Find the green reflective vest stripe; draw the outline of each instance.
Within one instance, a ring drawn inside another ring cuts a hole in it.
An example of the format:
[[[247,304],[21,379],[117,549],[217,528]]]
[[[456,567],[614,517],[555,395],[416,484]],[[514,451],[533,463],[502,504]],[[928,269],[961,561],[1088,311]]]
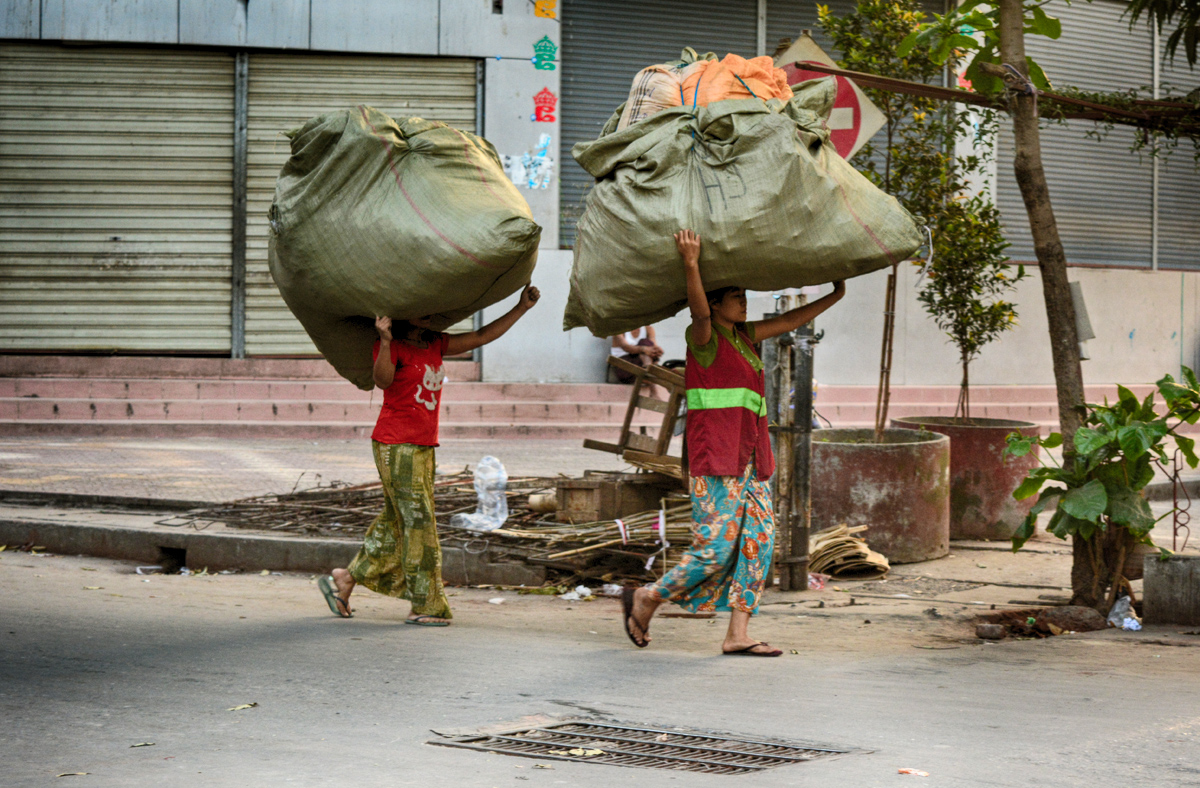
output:
[[[766,416],[766,404],[763,396],[749,389],[748,388],[695,388],[687,390],[687,406],[689,411],[715,409],[743,407],[749,410],[757,416]]]

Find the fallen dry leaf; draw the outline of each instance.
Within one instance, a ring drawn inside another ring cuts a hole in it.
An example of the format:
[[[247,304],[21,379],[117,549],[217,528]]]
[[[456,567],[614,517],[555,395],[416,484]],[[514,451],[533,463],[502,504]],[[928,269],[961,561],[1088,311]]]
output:
[[[270,570],[266,569],[265,569],[260,572],[260,575],[264,575],[265,576],[270,575]]]
[[[230,711],[235,711],[248,709],[253,708],[258,706],[258,702],[251,702],[251,703],[239,705],[226,710]]]
[[[897,773],[924,777],[928,777],[929,773],[921,770],[910,768],[900,768]]]
[[[669,733],[662,733],[655,739],[658,741],[662,741],[664,742],[669,740]]]
[[[535,764],[533,768],[542,769],[553,769],[552,765],[544,764]]]
[[[69,776],[85,776],[91,774],[84,772],[75,772],[71,773],[62,773],[55,776],[59,778]]]
[[[147,747],[151,746],[155,746],[156,742],[142,742],[131,745],[131,748]]]

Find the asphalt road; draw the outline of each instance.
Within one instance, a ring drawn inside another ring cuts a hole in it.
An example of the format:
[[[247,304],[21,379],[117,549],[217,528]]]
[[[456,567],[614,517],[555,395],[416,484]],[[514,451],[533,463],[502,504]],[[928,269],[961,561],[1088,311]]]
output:
[[[10,725],[0,741],[0,786],[453,786],[459,788],[528,785],[604,786],[633,781],[645,786],[1167,786],[1200,785],[1200,649],[1176,628],[1139,633],[1105,632],[985,646],[970,638],[965,605],[931,617],[918,599],[860,599],[855,607],[831,591],[765,607],[751,631],[789,652],[779,659],[729,658],[716,653],[723,621],[658,619],[651,648],[638,652],[623,638],[614,600],[577,603],[486,589],[454,589],[455,625],[441,630],[401,625],[408,604],[365,593],[355,597],[355,619],[331,618],[310,577],[301,575],[137,576],[129,564],[90,558],[33,556],[0,552],[0,587],[5,601],[0,628],[0,712]],[[571,763],[535,770],[536,760],[428,746],[432,729],[484,726],[532,714],[589,715],[660,726],[684,726],[829,744],[869,751],[742,776],[716,776]],[[928,778],[898,774],[905,767],[929,772]]]

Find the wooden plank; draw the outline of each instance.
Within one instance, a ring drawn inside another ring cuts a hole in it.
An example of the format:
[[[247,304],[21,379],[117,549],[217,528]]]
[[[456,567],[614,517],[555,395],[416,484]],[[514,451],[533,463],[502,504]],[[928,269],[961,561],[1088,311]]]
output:
[[[635,375],[646,373],[644,368],[616,356],[610,355],[608,358],[608,364],[613,367]]]
[[[653,382],[665,386],[672,387],[685,388],[685,375],[670,369],[656,365],[652,365],[647,372],[647,378]]]
[[[626,449],[642,452],[653,453],[657,454],[656,449],[657,443],[656,439],[646,435],[635,433],[629,434],[625,443]]]
[[[618,454],[622,453],[623,449],[620,445],[589,439],[584,439],[583,444],[584,448]]]
[[[640,409],[653,411],[664,414],[668,414],[668,402],[651,397],[639,396],[636,402],[636,406]]]
[[[676,389],[671,392],[669,399],[665,404],[663,421],[658,434],[658,439],[655,449],[655,454],[664,455],[668,452],[670,443],[674,435],[674,428],[677,418],[681,393]]]

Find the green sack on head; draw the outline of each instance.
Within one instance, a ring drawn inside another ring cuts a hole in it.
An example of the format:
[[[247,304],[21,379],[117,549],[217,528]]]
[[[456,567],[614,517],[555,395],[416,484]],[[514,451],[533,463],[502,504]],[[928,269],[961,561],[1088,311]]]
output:
[[[585,325],[595,336],[610,336],[670,317],[686,306],[686,282],[673,236],[680,228],[694,229],[702,239],[700,271],[707,290],[731,285],[765,291],[819,284],[858,276],[902,261],[922,245],[921,227],[896,199],[878,189],[834,151],[826,124],[837,91],[833,78],[802,83],[791,101],[747,99],[666,109],[616,132],[619,109],[596,141],[575,144],[571,155],[596,179],[578,224],[564,330]]]
[[[494,148],[486,140],[438,122],[415,118],[397,122],[373,108],[361,106],[318,116],[290,134],[292,156],[281,171],[270,213],[270,269],[284,300],[336,372],[365,390],[372,388],[372,345],[377,338],[373,317],[386,316],[401,320],[433,315],[432,327],[439,331],[512,294],[531,280],[541,231],[522,196],[504,172]]]

